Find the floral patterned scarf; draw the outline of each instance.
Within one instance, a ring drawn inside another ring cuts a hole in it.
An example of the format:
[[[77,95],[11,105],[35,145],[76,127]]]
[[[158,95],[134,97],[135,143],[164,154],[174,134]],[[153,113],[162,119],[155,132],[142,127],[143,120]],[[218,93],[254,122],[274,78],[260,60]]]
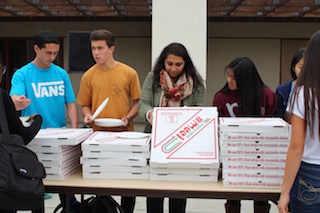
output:
[[[173,82],[173,80],[165,70],[161,70],[163,71],[160,71],[160,81],[162,89],[162,94],[161,94],[159,103],[159,107],[177,107],[181,106],[181,101],[191,94],[192,94],[193,85],[193,81],[191,77],[190,76],[187,80],[186,74],[181,75],[176,83]]]

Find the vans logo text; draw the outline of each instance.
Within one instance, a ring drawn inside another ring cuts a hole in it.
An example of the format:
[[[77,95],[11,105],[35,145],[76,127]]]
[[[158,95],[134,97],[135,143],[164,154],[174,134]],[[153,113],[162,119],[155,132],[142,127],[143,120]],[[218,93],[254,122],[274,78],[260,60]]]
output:
[[[50,97],[57,96],[64,96],[65,92],[65,86],[63,81],[54,81],[56,82],[52,82],[36,83],[38,84],[33,83],[31,84],[36,98]]]

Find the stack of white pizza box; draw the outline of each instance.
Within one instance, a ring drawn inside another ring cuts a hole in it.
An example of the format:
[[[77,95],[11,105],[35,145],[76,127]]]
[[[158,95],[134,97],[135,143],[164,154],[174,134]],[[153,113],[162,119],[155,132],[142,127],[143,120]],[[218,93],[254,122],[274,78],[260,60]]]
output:
[[[140,179],[145,180],[149,179],[149,167],[148,163],[150,156],[150,141],[151,135],[149,134],[137,132],[116,132],[96,131],[92,136],[82,143],[82,155],[81,159],[83,178],[92,179]]]
[[[219,166],[218,126],[218,115],[216,107],[168,107],[166,108],[154,108],[153,115],[153,124],[151,150],[150,167],[150,180],[177,181],[218,182]]]
[[[46,172],[46,179],[51,180],[62,180],[68,177],[72,174],[79,170],[80,166],[81,148],[80,143],[87,139],[91,135],[93,134],[93,130],[90,128],[49,128],[47,129],[41,129],[35,137],[27,146],[28,148],[36,153],[40,162],[44,165]]]
[[[272,188],[281,188],[284,172],[286,155],[290,140],[291,128],[290,124],[289,124],[280,118],[248,118],[221,117],[219,121],[219,133],[221,156],[223,165],[222,170],[223,185],[227,187]]]

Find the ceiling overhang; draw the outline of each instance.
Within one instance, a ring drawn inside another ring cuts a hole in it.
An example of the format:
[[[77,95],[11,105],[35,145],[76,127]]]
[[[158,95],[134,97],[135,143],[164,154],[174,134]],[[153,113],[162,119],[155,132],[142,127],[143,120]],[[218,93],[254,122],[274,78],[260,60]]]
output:
[[[152,0],[0,0],[0,21],[100,21],[150,21],[152,17]],[[266,22],[317,22],[320,18],[320,0],[208,0],[207,13],[209,21],[222,21],[220,22],[235,21]]]

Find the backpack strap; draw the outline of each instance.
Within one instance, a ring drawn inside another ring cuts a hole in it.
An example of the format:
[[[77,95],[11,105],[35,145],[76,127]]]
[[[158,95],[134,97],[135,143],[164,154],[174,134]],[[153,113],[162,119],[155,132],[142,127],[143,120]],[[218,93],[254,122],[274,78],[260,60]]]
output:
[[[9,129],[8,125],[7,118],[5,111],[6,111],[5,108],[3,98],[3,92],[1,88],[0,91],[0,123],[3,140],[3,142],[8,141],[10,141],[10,136]]]
[[[97,196],[93,202],[93,208],[91,212],[91,213],[102,212],[102,211],[108,213],[125,213],[125,212],[121,206],[119,205],[117,201],[112,198],[112,196]],[[101,204],[103,209],[98,209],[99,205],[101,208]]]
[[[118,202],[115,200],[114,199],[112,196],[106,196],[106,198],[110,201],[108,202],[112,203],[112,205],[116,208],[118,213],[125,213],[124,209],[120,206]]]

